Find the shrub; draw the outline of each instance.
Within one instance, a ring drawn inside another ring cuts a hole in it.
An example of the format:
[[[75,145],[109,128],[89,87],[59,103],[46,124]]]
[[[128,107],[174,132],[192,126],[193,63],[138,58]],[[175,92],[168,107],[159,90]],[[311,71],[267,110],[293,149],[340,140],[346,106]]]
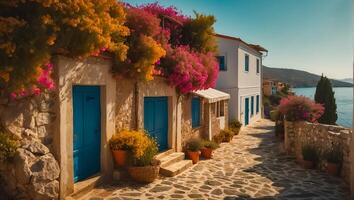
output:
[[[16,0],[14,1],[2,1],[0,8],[1,15],[0,20],[0,33],[1,37],[0,54],[0,92],[14,92],[23,94],[23,91],[30,90],[38,85],[39,70],[51,59],[51,55],[57,53],[76,58],[89,56],[106,49],[113,54],[114,59],[121,61],[125,59],[128,47],[124,42],[124,38],[129,34],[129,29],[124,25],[126,13],[121,3],[114,0],[106,0],[98,1],[94,0],[78,1],[34,1],[26,0],[20,1]]]
[[[229,125],[229,129],[235,134],[233,135],[238,135],[241,127],[242,127],[242,122],[241,124],[238,120],[235,120],[231,121]]]
[[[312,161],[317,162],[319,159],[319,150],[318,152],[317,147],[311,144],[306,144],[302,146],[302,155],[304,160],[308,161]]]
[[[304,120],[312,122],[315,122],[322,115],[324,111],[324,107],[320,104],[315,103],[314,101],[306,97],[302,96],[290,96],[282,98],[280,104],[278,108],[280,113],[284,114],[285,115],[285,119],[289,121],[297,121]]]
[[[113,135],[109,142],[111,150],[125,150],[130,151],[133,153],[133,157],[137,159],[141,158],[144,154],[144,153],[151,143],[151,139],[148,134],[143,131],[134,131],[124,130],[120,132]]]
[[[220,144],[222,142],[229,142],[232,138],[234,136],[234,132],[232,130],[228,129],[223,129],[225,130],[221,130],[219,134],[214,136],[213,139],[216,143]]]
[[[158,152],[158,146],[156,142],[153,138],[150,138],[149,143],[146,149],[143,154],[140,158],[137,158],[133,159],[133,165],[138,166],[144,166],[153,165],[154,157]]]
[[[325,154],[325,159],[326,157],[327,162],[332,163],[340,164],[342,162],[343,156],[343,151],[342,153],[341,149],[339,145],[335,145],[331,148],[333,149],[328,150]]]
[[[188,141],[186,147],[187,150],[192,151],[199,151],[201,147],[201,141],[198,139],[192,139]]]
[[[1,162],[6,161],[11,161],[14,156],[19,145],[19,144],[15,137],[3,131],[1,131],[0,134],[0,160]]]
[[[201,144],[201,147],[213,149],[213,150],[218,148],[219,146],[216,142],[207,140],[203,140]]]
[[[272,121],[276,121],[276,120],[278,117],[279,112],[276,108],[276,110],[271,110],[270,113],[270,118]]]

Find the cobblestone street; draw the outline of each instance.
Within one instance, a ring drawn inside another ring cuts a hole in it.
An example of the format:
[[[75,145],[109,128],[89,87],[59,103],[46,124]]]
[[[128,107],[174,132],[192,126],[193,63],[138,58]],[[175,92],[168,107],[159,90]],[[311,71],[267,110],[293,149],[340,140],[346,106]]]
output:
[[[145,185],[140,185],[124,182],[115,185],[103,186],[92,191],[81,199],[107,199],[111,200],[130,199],[293,199],[324,200],[328,199],[335,200],[349,199],[349,194],[346,185],[342,183],[341,179],[327,175],[326,173],[314,170],[305,170],[295,163],[295,160],[281,153],[280,148],[280,142],[274,135],[273,129],[274,123],[267,120],[261,120],[252,127],[245,128],[239,135],[234,137],[231,143],[223,143],[220,148],[215,151],[213,160],[203,160],[181,174],[172,178],[162,177],[151,184]]]

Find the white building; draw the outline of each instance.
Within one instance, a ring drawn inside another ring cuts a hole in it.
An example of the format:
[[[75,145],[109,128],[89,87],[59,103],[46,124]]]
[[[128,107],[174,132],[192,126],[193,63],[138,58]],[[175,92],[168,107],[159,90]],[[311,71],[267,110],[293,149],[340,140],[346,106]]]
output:
[[[267,50],[260,46],[246,43],[239,38],[224,35],[216,34],[219,51],[218,59],[219,61],[219,75],[216,88],[230,94],[229,109],[229,113],[230,121],[237,119],[245,126],[261,118],[262,92],[262,73],[261,69],[263,52],[267,52]]]

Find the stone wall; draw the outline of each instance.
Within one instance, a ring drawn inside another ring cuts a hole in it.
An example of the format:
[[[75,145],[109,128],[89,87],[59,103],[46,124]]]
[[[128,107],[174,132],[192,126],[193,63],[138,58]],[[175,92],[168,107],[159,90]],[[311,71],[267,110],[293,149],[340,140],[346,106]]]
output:
[[[0,187],[10,196],[15,199],[34,199],[38,200],[45,199],[57,199],[59,192],[59,182],[58,180],[60,172],[59,165],[53,154],[53,137],[54,121],[56,117],[55,103],[56,95],[46,93],[38,96],[29,97],[16,101],[11,101],[4,99],[1,100],[0,109],[0,124],[4,127],[6,132],[10,134],[16,135],[19,140],[20,145],[13,160],[11,161],[0,163]]]
[[[290,154],[296,156],[297,159],[302,159],[302,146],[305,144],[312,144],[316,146],[320,152],[326,152],[334,147],[332,146],[337,144],[341,147],[343,155],[343,162],[341,170],[341,175],[345,181],[349,183],[350,179],[350,169],[351,163],[350,154],[351,134],[352,134],[350,129],[339,126],[335,126],[329,125],[305,122],[291,122],[285,121],[284,125],[285,127],[285,139],[284,143],[286,151]],[[325,169],[325,160],[322,158],[319,164],[319,168],[323,170]]]

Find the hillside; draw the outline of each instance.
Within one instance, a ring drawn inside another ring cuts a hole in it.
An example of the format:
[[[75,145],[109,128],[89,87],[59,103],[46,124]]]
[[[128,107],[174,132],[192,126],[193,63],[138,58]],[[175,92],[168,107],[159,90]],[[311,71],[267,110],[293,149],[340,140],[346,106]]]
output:
[[[341,81],[351,83],[353,83],[353,78],[346,78],[344,79],[339,80]]]
[[[264,66],[263,67],[263,78],[265,79],[269,79],[278,80],[289,84],[293,87],[316,87],[317,83],[320,78],[320,76],[315,74],[310,73],[305,71],[292,69],[278,68],[272,68]],[[331,79],[333,87],[351,87],[354,85],[351,83],[345,82]]]

